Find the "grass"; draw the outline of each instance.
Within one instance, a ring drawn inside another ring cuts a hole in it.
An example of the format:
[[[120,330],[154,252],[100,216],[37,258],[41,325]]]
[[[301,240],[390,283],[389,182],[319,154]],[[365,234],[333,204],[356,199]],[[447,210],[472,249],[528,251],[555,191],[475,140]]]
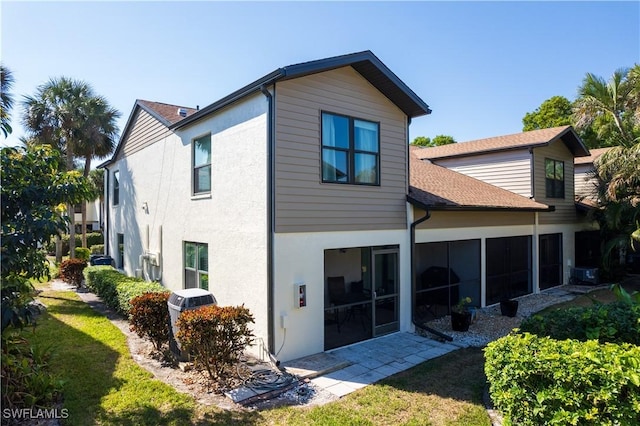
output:
[[[47,306],[47,313],[39,318],[35,333],[28,337],[33,344],[53,347],[55,355],[51,362],[51,370],[64,381],[63,394],[63,407],[68,409],[69,417],[63,424],[76,425],[104,424],[109,425],[203,425],[207,424],[272,425],[429,425],[438,426],[458,425],[489,426],[490,422],[482,403],[482,392],[485,382],[483,371],[483,356],[480,349],[466,349],[457,351],[427,362],[352,393],[335,402],[317,407],[284,407],[260,411],[230,411],[198,404],[193,398],[154,378],[131,358],[125,336],[106,318],[89,307],[74,292],[46,290],[46,285],[37,284],[43,291],[38,298]]]

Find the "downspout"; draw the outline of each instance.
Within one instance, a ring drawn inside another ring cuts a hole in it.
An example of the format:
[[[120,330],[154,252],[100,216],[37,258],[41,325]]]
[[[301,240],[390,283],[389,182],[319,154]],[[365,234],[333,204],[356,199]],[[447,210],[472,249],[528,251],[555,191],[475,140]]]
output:
[[[105,200],[104,207],[104,255],[107,256],[109,255],[109,245],[110,241],[109,236],[109,228],[110,230],[109,222],[110,217],[109,192],[110,194],[109,185],[109,179],[110,175],[109,170],[106,166],[104,169],[104,180],[105,184],[103,189],[104,193]]]
[[[267,303],[268,337],[267,347],[270,358],[277,364],[279,364],[274,355],[275,351],[274,324],[274,264],[274,220],[274,216],[273,212],[275,203],[273,199],[274,195],[274,163],[275,125],[275,117],[273,96],[264,85],[259,88],[267,99],[268,103],[267,132],[267,228]],[[273,86],[275,94],[275,82]]]
[[[415,306],[415,299],[417,287],[415,252],[415,230],[418,225],[428,220],[431,216],[430,210],[426,209],[424,216],[411,223],[410,228],[410,240],[411,274],[411,308],[412,312],[411,314],[412,322],[414,326],[433,334],[447,341],[453,341],[452,337],[430,327],[424,325],[418,322],[416,322],[414,310]]]

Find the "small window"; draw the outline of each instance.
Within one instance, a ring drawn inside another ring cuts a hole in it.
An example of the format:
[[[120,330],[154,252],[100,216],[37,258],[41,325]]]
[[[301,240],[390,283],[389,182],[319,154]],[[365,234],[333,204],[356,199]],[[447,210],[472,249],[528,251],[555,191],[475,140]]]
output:
[[[119,269],[124,269],[125,264],[124,263],[124,234],[119,233],[117,234],[118,254],[118,261],[117,265]]]
[[[208,290],[208,245],[206,244],[190,242],[184,242],[184,288],[200,288]]]
[[[565,187],[564,180],[564,162],[551,159],[545,159],[545,175],[546,197],[549,198],[564,198],[564,191]]]
[[[380,180],[379,171],[379,123],[362,120],[323,112],[322,117],[322,182],[373,185],[379,185]]]
[[[113,176],[113,205],[118,205],[119,203],[119,193],[120,195],[119,186],[119,171],[114,171]]]
[[[193,148],[193,194],[208,193],[211,191],[211,135],[208,135],[195,139],[192,144]]]

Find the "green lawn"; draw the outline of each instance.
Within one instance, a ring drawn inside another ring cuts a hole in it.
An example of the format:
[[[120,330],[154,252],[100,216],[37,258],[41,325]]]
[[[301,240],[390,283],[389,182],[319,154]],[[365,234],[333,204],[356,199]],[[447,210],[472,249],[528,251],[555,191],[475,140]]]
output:
[[[310,425],[471,425],[476,426],[491,425],[481,399],[485,380],[483,372],[483,356],[480,349],[461,350],[427,362],[355,392],[335,402],[312,408],[288,407],[258,411],[228,411],[196,403],[194,399],[155,379],[131,358],[124,335],[107,318],[96,312],[78,298],[74,292],[53,291],[40,286],[45,291],[38,297],[48,308],[47,313],[40,317],[35,333],[29,336],[34,344],[53,346],[55,355],[51,363],[52,371],[64,380],[64,408],[69,409],[69,417],[64,424],[79,425],[102,424],[125,425],[203,424]]]

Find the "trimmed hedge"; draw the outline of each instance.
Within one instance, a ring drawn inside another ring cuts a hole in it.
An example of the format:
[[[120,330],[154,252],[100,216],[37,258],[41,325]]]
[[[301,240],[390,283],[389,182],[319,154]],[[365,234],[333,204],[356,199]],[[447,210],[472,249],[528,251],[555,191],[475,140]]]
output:
[[[529,332],[541,336],[547,336],[558,340],[573,339],[584,341],[596,338],[600,343],[629,343],[640,346],[640,304],[625,303],[621,301],[608,304],[599,304],[587,307],[580,307],[558,310],[549,312],[544,315],[535,315],[524,320],[520,327],[521,332]]]
[[[248,309],[243,306],[234,307],[230,306],[220,307],[216,305],[210,305],[191,310],[182,311],[177,322],[178,331],[175,336],[180,342],[184,351],[192,355],[196,368],[206,370],[212,380],[218,378],[226,368],[236,362],[246,347],[252,343],[254,336],[249,326],[254,320],[253,316]]]
[[[63,281],[76,286],[80,286],[82,282],[83,278],[83,271],[87,266],[87,262],[82,259],[70,259],[63,261],[60,265],[59,274]]]
[[[75,258],[80,259],[87,261],[90,259],[90,253],[91,255],[90,249],[86,248],[78,247],[75,251]]]
[[[100,244],[104,244],[104,238],[102,232],[91,232],[86,234],[87,236],[87,247]],[[70,235],[66,234],[62,236],[62,255],[66,257],[69,253],[69,245]],[[54,236],[45,247],[48,253],[55,254],[55,238]],[[75,235],[75,242],[76,240],[75,248],[82,247],[82,236],[80,233]]]
[[[90,246],[91,254],[104,254],[104,244],[98,244]]]
[[[127,317],[131,308],[130,301],[135,297],[146,293],[150,293],[158,292],[163,293],[169,291],[157,282],[147,282],[139,278],[129,277],[121,273],[109,266],[90,266],[84,269],[85,282],[87,287],[103,299],[106,305]]]
[[[153,343],[155,350],[160,351],[164,343],[169,343],[169,328],[170,318],[168,306],[169,293],[157,293],[146,293],[135,297],[130,301],[131,309],[129,313],[130,321],[130,330],[135,332],[139,337],[148,339]]]
[[[629,344],[601,344],[594,340],[583,342],[572,340],[557,340],[525,333],[509,335],[490,343],[485,350],[485,372],[490,383],[490,394],[495,405],[505,415],[505,425],[637,425],[640,418],[640,347]]]

